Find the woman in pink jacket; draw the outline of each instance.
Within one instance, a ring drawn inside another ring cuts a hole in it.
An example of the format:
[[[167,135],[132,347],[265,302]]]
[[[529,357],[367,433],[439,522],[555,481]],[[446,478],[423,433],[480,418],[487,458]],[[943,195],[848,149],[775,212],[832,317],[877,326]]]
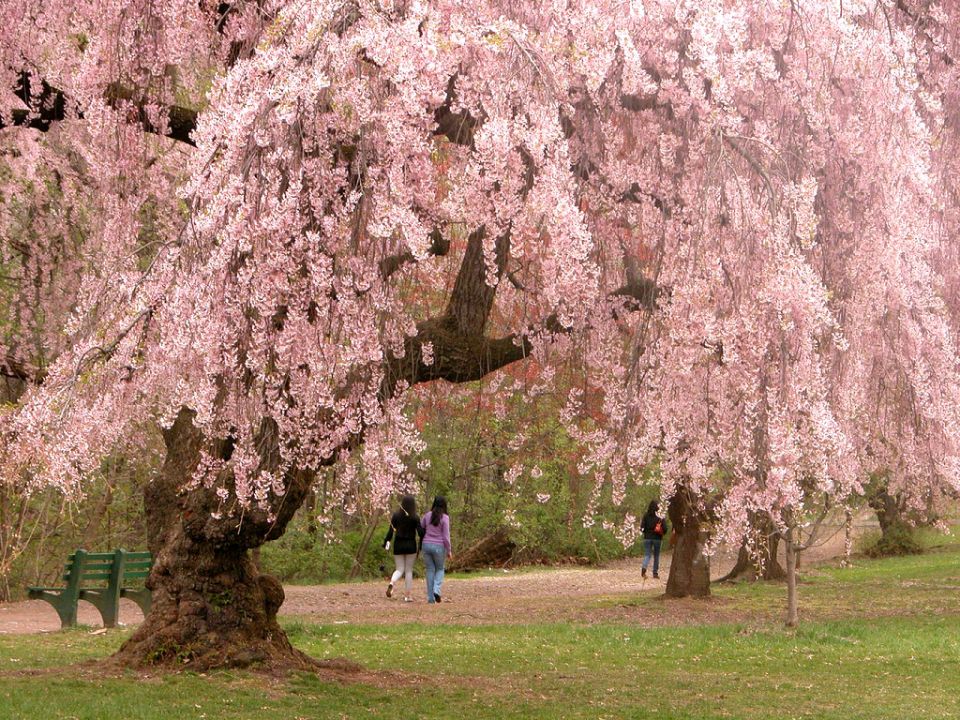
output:
[[[426,572],[426,588],[428,603],[432,604],[441,602],[441,588],[444,577],[445,558],[453,558],[451,547],[449,517],[447,510],[447,502],[443,496],[437,496],[433,503],[432,509],[423,516],[421,522],[424,532],[421,547],[424,557]]]

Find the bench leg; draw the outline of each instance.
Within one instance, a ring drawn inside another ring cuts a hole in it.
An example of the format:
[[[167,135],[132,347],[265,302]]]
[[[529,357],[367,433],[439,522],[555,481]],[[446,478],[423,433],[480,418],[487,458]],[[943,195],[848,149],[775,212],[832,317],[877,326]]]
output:
[[[81,590],[80,595],[80,599],[88,601],[97,608],[101,616],[104,627],[111,628],[116,627],[119,611],[119,598],[116,593],[112,592],[108,589],[104,590],[100,589],[92,589],[90,590]]]
[[[60,617],[60,629],[77,626],[77,601],[62,595],[35,595],[31,593],[29,596],[31,600],[42,600],[52,605],[54,609]]]
[[[76,600],[63,594],[41,593],[32,591],[27,595],[31,599],[37,599],[42,600],[50,604],[56,611],[59,617],[61,624],[61,629],[76,626],[77,616],[77,604]]]
[[[66,628],[75,627],[77,623],[77,605],[76,601],[71,602],[67,601],[59,605],[54,605],[60,617],[61,623],[61,629]]]
[[[152,594],[150,590],[145,589],[124,589],[121,594],[125,597],[133,601],[139,606],[145,617],[150,612]]]
[[[119,613],[118,603],[107,603],[104,607],[100,608],[101,615],[103,620],[104,626],[108,628],[112,628],[116,627]]]

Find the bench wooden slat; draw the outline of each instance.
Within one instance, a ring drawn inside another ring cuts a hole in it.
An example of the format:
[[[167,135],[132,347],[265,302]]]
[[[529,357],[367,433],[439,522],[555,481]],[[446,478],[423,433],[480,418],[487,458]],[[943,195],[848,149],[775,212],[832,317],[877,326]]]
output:
[[[96,571],[98,572],[87,573],[85,572],[81,574],[81,581],[91,581],[109,579],[112,573],[109,571]]]
[[[92,565],[84,565],[81,569],[81,574],[84,575],[91,572],[96,572],[109,571],[113,568],[113,564],[98,564]],[[72,566],[65,568],[65,574],[67,574],[73,570]]]
[[[95,562],[112,561],[113,557],[113,553],[86,553],[84,557],[89,561]],[[77,558],[75,553],[68,556],[68,564],[70,564]]]

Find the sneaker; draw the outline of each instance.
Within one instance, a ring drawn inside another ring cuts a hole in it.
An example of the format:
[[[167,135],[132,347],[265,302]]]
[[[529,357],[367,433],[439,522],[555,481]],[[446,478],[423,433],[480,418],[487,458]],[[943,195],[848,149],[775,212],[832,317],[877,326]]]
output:
[[[642,567],[641,572],[641,577],[646,579],[647,571],[645,567]]]
[[[391,598],[393,593],[394,586],[392,582],[390,584],[389,582],[386,592],[386,596],[387,598]]]
[[[410,603],[414,602],[412,601],[414,600],[410,597],[404,597],[403,602]]]
[[[658,573],[654,573],[652,577],[654,578],[652,579],[659,579],[659,575]]]
[[[434,593],[434,596],[435,602],[440,603],[441,601],[441,595],[437,593]]]

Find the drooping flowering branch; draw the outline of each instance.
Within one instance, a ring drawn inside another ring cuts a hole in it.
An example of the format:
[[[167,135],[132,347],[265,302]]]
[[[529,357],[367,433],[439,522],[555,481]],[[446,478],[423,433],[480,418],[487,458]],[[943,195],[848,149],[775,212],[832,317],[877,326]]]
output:
[[[219,7],[182,3],[169,17],[140,2],[93,27],[90,14],[55,17],[59,33],[40,40],[73,60],[60,75],[20,41],[8,66],[21,73],[27,57],[48,81],[32,98],[22,123],[82,120],[91,167],[104,188],[95,231],[110,281],[90,275],[81,291],[71,348],[12,420],[11,435],[30,448],[11,457],[9,468],[44,459],[36,478],[69,477],[74,483],[131,422],[157,417],[168,426],[187,409],[193,426],[210,443],[194,481],[222,488],[238,514],[277,505],[291,486],[365,442],[381,476],[371,492],[386,498],[419,445],[401,410],[408,388],[427,381],[470,382],[533,355],[541,365],[576,362],[584,367],[583,390],[563,408],[567,430],[584,448],[580,469],[619,496],[642,468],[658,467],[663,490],[710,496],[730,540],[756,512],[781,517],[813,494],[842,498],[856,492],[868,469],[883,465],[918,494],[957,483],[957,274],[949,264],[957,165],[932,139],[955,135],[954,39],[947,10],[918,3],[809,3],[757,8],[754,3],[571,3],[563,8],[445,1],[384,6],[299,0]],[[108,344],[113,351],[75,377],[78,357]],[[90,43],[82,49],[61,43],[78,22]],[[146,332],[118,333],[149,308],[151,323]],[[162,252],[137,255],[144,232]],[[197,143],[175,151],[157,133]],[[271,463],[263,463],[264,428],[269,428]]]

